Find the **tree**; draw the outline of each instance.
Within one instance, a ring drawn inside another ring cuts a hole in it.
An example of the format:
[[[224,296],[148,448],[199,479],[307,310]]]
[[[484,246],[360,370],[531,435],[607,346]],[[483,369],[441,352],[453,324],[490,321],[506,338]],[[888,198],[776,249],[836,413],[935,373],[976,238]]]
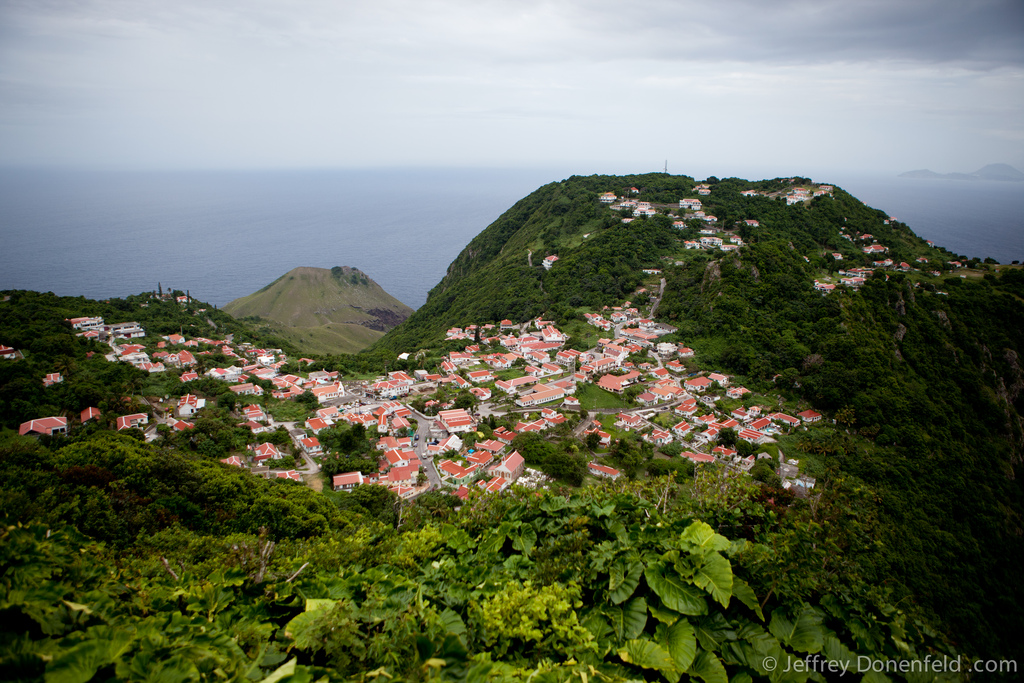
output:
[[[317,397],[309,390],[307,390],[293,400],[295,401],[311,410],[316,408],[319,404]]]
[[[579,486],[587,472],[587,463],[582,456],[560,449],[549,456],[546,463],[546,472],[553,477],[573,486]]]
[[[737,434],[735,430],[731,428],[727,428],[721,430],[718,434],[718,444],[731,448],[735,446],[737,441]]]
[[[781,479],[772,466],[772,460],[763,458],[757,461],[749,473],[752,478],[763,483],[772,488],[781,488]]]

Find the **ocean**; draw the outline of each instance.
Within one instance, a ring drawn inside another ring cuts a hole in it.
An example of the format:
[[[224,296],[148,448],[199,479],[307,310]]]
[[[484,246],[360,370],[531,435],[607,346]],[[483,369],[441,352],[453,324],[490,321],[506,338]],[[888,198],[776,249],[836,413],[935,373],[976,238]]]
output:
[[[27,289],[94,298],[124,296],[161,287],[188,290],[196,298],[219,306],[257,290],[296,266],[350,266],[360,268],[397,299],[417,309],[466,243],[521,198],[546,183],[566,177],[550,169],[377,169],[373,170],[168,172],[0,170],[0,289]],[[865,202],[899,218],[921,236],[964,256],[992,257],[1003,263],[1024,259],[1024,183],[934,181],[868,176],[831,176],[822,182],[833,182]]]

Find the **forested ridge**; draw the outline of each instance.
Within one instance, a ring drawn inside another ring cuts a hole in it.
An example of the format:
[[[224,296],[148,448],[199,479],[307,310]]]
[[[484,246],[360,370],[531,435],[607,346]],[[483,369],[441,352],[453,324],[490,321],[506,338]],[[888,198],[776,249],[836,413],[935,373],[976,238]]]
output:
[[[138,319],[152,334],[223,335],[301,353],[197,302],[156,301],[150,295],[100,302],[27,292],[4,292],[0,341],[24,353],[0,364],[0,669],[6,679],[32,681],[195,680],[624,681],[824,680],[793,665],[814,656],[872,680],[886,680],[864,662],[1021,657],[1022,500],[1024,271],[957,258],[840,190],[790,207],[776,196],[807,179],[709,180],[703,208],[744,244],[731,252],[685,248],[707,224],[673,208],[698,185],[691,177],[654,175],[574,178],[544,186],[517,204],[467,245],[420,310],[366,353],[318,358],[315,367],[351,373],[414,368],[472,342],[444,342],[446,328],[544,316],[579,336],[583,312],[617,305],[666,280],[656,319],[677,329],[660,339],[690,345],[703,366],[719,368],[761,395],[813,406],[825,414],[825,424],[787,436],[779,445],[818,481],[814,495],[803,498],[730,469],[655,459],[640,480],[470,495],[466,502],[438,490],[406,502],[379,485],[319,493],[296,481],[266,480],[218,461],[253,441],[230,414],[237,397],[212,378],[183,383],[102,359],[103,345],[75,336],[65,318],[101,314],[110,322]],[[144,442],[141,432],[75,424],[67,436],[19,436],[20,421],[100,404],[106,416],[141,408],[140,397],[193,391],[216,399],[192,431]],[[372,445],[362,427],[323,432],[349,465],[372,461]],[[661,213],[632,221],[597,200],[604,191],[628,197],[633,189]],[[891,260],[929,263],[909,272],[873,266],[858,240],[866,232],[888,247]],[[858,290],[815,291],[814,281],[856,265],[873,269]],[[525,434],[515,443],[579,460],[582,443]],[[235,362],[215,353],[200,358],[206,368]],[[909,677],[889,670],[888,679],[958,678],[956,673]],[[59,369],[65,382],[43,388],[40,378]],[[540,261],[553,253],[560,257],[548,271]]]

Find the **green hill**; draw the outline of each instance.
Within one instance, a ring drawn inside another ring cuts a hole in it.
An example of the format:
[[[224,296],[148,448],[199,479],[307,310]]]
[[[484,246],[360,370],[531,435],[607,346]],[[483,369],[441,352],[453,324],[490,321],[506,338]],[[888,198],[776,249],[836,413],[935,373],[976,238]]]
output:
[[[413,310],[388,294],[374,281],[357,269],[346,267],[327,269],[299,266],[253,294],[230,302],[222,309],[235,317],[254,324],[257,328],[288,340],[311,353],[351,353],[367,347],[410,315]]]
[[[657,318],[679,329],[665,339],[693,347],[699,367],[727,372],[754,391],[800,401],[824,413],[831,424],[779,444],[823,485],[833,507],[857,509],[869,547],[843,549],[862,575],[938,617],[956,640],[982,652],[1011,652],[1019,646],[1001,635],[1017,631],[1024,590],[1014,574],[1024,560],[1020,521],[1024,512],[1021,465],[1024,460],[1024,379],[1019,360],[1024,348],[1024,270],[966,259],[930,245],[905,226],[840,189],[790,205],[783,196],[798,188],[818,188],[804,177],[762,181],[708,178],[709,194],[699,197],[720,238],[741,238],[744,246],[732,251],[687,249],[684,242],[699,240],[707,222],[679,215],[678,200],[697,196],[691,177],[654,175],[574,177],[544,186],[519,202],[469,243],[417,313],[374,345],[379,355],[438,345],[448,327],[545,316],[573,335],[570,346],[594,331],[583,323],[583,313],[617,305],[664,277],[667,283]],[[623,223],[624,214],[598,201],[604,191],[623,196],[632,186],[660,214]],[[815,280],[839,283],[839,269],[867,268],[861,288],[838,287],[827,295],[815,290]],[[864,253],[863,247],[876,242],[889,250],[881,255]],[[540,261],[551,253],[560,257],[548,271]]]

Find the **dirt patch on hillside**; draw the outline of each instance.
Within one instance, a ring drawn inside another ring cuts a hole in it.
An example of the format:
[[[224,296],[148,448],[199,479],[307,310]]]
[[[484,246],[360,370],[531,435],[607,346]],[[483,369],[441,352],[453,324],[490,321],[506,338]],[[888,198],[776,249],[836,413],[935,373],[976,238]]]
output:
[[[381,308],[366,309],[366,312],[374,317],[374,319],[361,322],[361,325],[370,329],[377,331],[385,332],[397,326],[409,316],[401,314],[389,309]]]

